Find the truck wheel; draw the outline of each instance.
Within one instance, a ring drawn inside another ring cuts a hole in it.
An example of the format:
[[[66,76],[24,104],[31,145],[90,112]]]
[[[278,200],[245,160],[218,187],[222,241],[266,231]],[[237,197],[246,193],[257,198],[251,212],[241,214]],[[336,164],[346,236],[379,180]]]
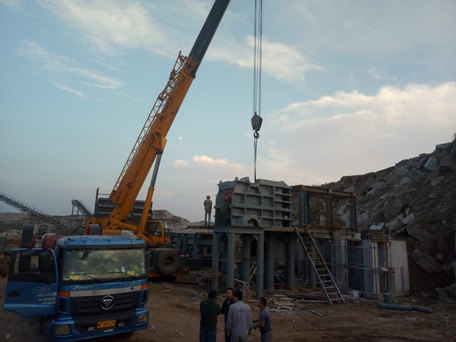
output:
[[[22,248],[33,248],[33,239],[34,229],[33,225],[28,224],[24,224],[22,228],[21,247]]]
[[[177,272],[180,265],[180,261],[178,251],[170,249],[168,250],[163,250],[159,252],[157,259],[157,268],[160,274],[166,276],[170,276]]]

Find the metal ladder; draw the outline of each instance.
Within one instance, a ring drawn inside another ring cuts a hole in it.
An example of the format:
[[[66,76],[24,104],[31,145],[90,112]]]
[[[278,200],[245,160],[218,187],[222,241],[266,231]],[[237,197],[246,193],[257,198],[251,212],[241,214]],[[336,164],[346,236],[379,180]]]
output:
[[[296,234],[305,252],[308,256],[313,269],[315,273],[321,290],[330,306],[334,303],[345,303],[344,299],[336,282],[331,273],[314,240],[307,225],[304,228],[304,238],[302,237],[298,227],[295,227]]]

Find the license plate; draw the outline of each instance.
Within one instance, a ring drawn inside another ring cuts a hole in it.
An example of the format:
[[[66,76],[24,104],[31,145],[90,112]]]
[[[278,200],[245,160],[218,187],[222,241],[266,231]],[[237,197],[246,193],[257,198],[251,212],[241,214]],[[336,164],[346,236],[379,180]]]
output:
[[[103,321],[97,322],[97,329],[99,329],[111,327],[115,327],[116,325],[116,320],[105,320],[107,321]]]

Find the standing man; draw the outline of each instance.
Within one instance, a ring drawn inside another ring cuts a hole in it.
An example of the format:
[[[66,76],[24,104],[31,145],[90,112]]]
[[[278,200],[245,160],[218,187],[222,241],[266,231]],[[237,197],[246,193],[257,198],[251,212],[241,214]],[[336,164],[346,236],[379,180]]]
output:
[[[253,325],[250,307],[249,305],[242,302],[242,292],[236,290],[233,295],[234,304],[230,305],[227,321],[226,327],[227,335],[230,336],[230,342],[247,342],[248,337],[253,327]]]
[[[220,313],[220,306],[216,302],[217,293],[215,290],[211,289],[208,294],[208,299],[201,302],[200,305],[200,316],[201,314],[200,323],[199,342],[216,342],[217,317]]]
[[[227,319],[229,311],[230,306],[234,303],[233,298],[233,288],[229,287],[226,290],[226,298],[223,303],[222,305],[221,312],[225,317],[225,342],[230,342],[230,338],[227,334]]]
[[[269,311],[266,306],[267,302],[266,298],[262,297],[259,300],[258,308],[259,306],[260,310],[260,316],[258,326],[260,328],[261,336],[261,342],[272,342],[272,332],[271,319]]]
[[[204,204],[205,214],[204,222],[205,226],[206,226],[210,225],[211,219],[212,202],[210,198],[210,195],[208,195],[207,194],[206,199],[203,204]]]

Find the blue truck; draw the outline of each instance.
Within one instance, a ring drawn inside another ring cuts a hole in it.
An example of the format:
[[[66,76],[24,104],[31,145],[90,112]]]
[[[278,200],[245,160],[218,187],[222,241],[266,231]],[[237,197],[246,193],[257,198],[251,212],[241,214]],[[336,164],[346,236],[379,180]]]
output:
[[[67,236],[52,240],[52,248],[33,248],[29,245],[12,250],[5,299],[4,310],[14,312],[25,318],[34,317],[41,317],[41,332],[52,341],[75,341],[117,334],[132,334],[136,331],[147,328],[149,311],[145,308],[148,298],[148,284],[146,258],[146,247],[143,240],[122,236]],[[44,237],[43,246],[49,245]]]

